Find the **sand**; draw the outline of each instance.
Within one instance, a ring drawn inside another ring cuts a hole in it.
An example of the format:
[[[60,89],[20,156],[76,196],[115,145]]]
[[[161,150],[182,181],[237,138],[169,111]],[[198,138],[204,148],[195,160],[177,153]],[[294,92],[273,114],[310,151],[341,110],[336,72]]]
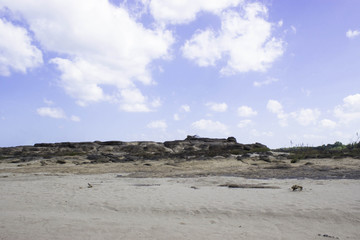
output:
[[[0,162],[0,174],[25,173],[47,173],[51,175],[56,174],[93,174],[116,173],[124,173],[131,177],[161,178],[166,177],[192,177],[215,176],[232,176],[250,178],[300,178],[323,179],[360,179],[360,159],[347,158],[341,159],[307,159],[301,160],[296,163],[291,163],[290,159],[279,160],[268,162],[251,158],[239,161],[234,157],[229,158],[219,157],[206,160],[195,160],[187,161],[183,160],[165,159],[155,161],[151,160],[117,163],[104,163],[90,164],[90,160],[84,161],[80,161],[74,157],[67,157],[63,159],[66,164],[58,164],[56,160],[46,160],[46,165],[43,165],[41,160],[20,163]]]
[[[128,177],[129,173],[112,173],[84,175],[69,173],[58,174],[36,171],[32,173],[7,173],[3,171],[0,175],[0,240],[33,239],[193,239],[343,239],[360,239],[360,180],[341,179],[337,180],[291,179],[247,179],[238,177],[210,176],[206,177],[138,178]],[[304,186],[303,191],[294,192],[290,189],[293,184]],[[219,187],[227,184],[238,184],[244,188]]]

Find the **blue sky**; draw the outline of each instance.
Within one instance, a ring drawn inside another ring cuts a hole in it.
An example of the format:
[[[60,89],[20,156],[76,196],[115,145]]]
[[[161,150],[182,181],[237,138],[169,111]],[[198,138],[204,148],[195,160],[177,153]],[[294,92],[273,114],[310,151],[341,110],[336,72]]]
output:
[[[340,141],[347,143],[357,140],[356,132],[360,132],[360,18],[360,2],[351,0],[316,0],[312,1],[286,0],[247,1],[243,0],[110,0],[38,0],[34,1],[16,0],[1,0],[0,5],[0,146],[26,145],[42,142],[113,140],[133,141],[138,140],[164,141],[184,138],[189,135],[220,138],[234,136],[242,143],[261,142],[273,148],[294,145],[318,145]]]

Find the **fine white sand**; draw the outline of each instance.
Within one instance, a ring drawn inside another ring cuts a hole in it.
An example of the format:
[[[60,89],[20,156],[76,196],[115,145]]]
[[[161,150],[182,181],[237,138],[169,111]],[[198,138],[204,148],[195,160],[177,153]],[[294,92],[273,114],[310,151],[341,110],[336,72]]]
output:
[[[0,240],[34,239],[241,239],[360,239],[360,180],[279,180],[275,179],[265,180],[256,180],[226,177],[170,178],[134,178],[118,177],[117,174],[48,176],[44,174],[13,174],[6,177],[0,176]],[[273,189],[249,188],[240,188],[234,189],[218,186],[227,183],[244,184],[248,187],[260,185],[278,187]],[[302,185],[304,189],[300,192],[292,192],[289,188],[294,184]],[[88,182],[93,186],[88,188]]]

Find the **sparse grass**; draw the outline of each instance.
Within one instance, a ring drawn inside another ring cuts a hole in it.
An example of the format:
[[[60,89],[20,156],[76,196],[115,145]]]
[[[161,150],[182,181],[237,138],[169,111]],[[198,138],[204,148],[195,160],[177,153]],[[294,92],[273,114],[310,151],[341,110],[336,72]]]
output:
[[[0,161],[3,160],[8,159],[10,157],[4,156],[0,156]]]
[[[59,152],[49,153],[51,152],[42,154],[43,157],[47,159],[54,157],[71,156],[82,156],[87,154],[84,152],[67,151],[57,151]]]
[[[306,159],[315,158],[319,159],[324,158],[331,158],[338,159],[346,157],[360,158],[360,143],[352,143],[344,146],[341,142],[336,142],[333,144],[329,144],[316,147],[302,146],[296,146],[296,147],[276,149],[275,151],[287,152],[290,153],[291,162],[294,163],[301,159]]]

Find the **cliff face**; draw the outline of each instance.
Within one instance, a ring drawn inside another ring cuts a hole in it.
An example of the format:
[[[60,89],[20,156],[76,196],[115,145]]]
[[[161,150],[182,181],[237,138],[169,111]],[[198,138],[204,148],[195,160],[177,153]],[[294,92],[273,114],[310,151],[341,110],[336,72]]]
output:
[[[123,162],[141,160],[154,160],[170,158],[174,158],[187,160],[190,159],[207,159],[212,157],[221,156],[240,155],[248,153],[269,151],[265,145],[259,143],[251,144],[239,144],[233,136],[226,139],[200,138],[195,136],[189,136],[184,140],[167,141],[163,143],[146,141],[129,142],[115,141],[99,142],[101,141],[89,142],[39,143],[32,146],[20,146],[16,147],[0,148],[0,161],[15,160],[19,162],[25,162],[38,159],[69,158],[88,160],[93,163],[102,162]]]

